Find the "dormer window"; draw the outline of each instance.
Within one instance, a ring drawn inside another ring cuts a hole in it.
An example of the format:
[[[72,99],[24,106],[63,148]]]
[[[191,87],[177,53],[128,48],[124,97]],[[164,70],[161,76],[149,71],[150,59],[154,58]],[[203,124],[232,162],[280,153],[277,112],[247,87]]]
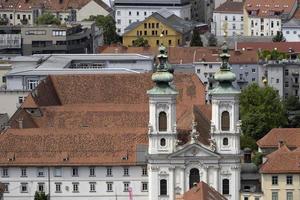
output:
[[[160,112],[159,115],[159,131],[167,131],[167,116],[165,112]]]
[[[224,131],[229,131],[230,125],[230,120],[229,113],[228,111],[224,111],[223,113],[222,111],[221,120],[221,130]]]

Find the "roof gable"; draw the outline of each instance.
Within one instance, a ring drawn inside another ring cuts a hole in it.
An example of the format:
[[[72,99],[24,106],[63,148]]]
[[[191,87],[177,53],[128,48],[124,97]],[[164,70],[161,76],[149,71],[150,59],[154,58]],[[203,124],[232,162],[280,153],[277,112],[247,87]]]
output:
[[[210,157],[210,159],[212,158],[219,159],[220,157],[218,154],[212,151],[206,146],[204,146],[198,143],[193,143],[191,144],[187,143],[183,148],[169,155],[168,158],[175,159],[184,159],[193,157],[194,158],[203,158]]]

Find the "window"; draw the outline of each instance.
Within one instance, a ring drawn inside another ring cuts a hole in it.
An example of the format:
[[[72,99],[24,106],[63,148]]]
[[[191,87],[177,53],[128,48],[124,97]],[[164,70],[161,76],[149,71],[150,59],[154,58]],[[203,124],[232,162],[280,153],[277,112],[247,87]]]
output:
[[[114,183],[110,182],[105,183],[107,184],[107,192],[112,192],[113,190],[113,184]]]
[[[148,175],[147,172],[147,166],[143,166],[142,169],[142,176],[147,176]]]
[[[121,20],[119,19],[117,19],[117,24],[121,24]]]
[[[133,23],[132,22],[131,18],[130,20],[129,18],[129,24]]]
[[[142,192],[144,192],[148,191],[148,182],[142,182]]]
[[[227,194],[228,196],[229,192],[229,179],[223,179],[222,184],[222,192],[223,194]]]
[[[159,45],[159,40],[156,40],[156,45]]]
[[[272,176],[272,185],[277,185],[278,183],[278,176]]]
[[[27,80],[27,89],[32,90],[38,85],[38,80]]]
[[[125,173],[122,175],[126,176],[129,176],[129,168],[128,167],[124,167],[123,172]]]
[[[56,193],[60,193],[61,191],[61,183],[55,183],[55,191]]]
[[[27,175],[27,173],[26,168],[21,168],[21,177],[26,177]]]
[[[234,15],[233,17],[233,21],[237,20],[236,19]]]
[[[158,30],[159,26],[159,23],[156,23],[156,27]]]
[[[293,200],[293,192],[290,192],[290,191],[286,193],[286,199],[289,200]]]
[[[224,111],[223,113],[222,111],[221,120],[221,130],[226,131],[228,131],[230,127],[230,126],[229,112],[228,111]]]
[[[297,31],[293,31],[293,34],[297,34]]]
[[[244,200],[249,200],[249,198],[248,197],[244,197]]]
[[[167,116],[165,112],[160,112],[159,115],[159,131],[167,131]]]
[[[139,11],[138,12],[137,10],[136,15],[139,16]]]
[[[223,145],[226,146],[228,145],[228,138],[224,138],[223,141]]]
[[[121,15],[121,11],[118,10],[117,13],[118,17],[119,16]]]
[[[17,14],[17,19],[20,19],[20,14]]]
[[[225,21],[229,20],[228,19],[227,15],[226,17],[225,15]]]
[[[112,168],[111,167],[107,167],[106,171],[106,173],[107,171],[106,176],[112,176]]]
[[[24,102],[25,98],[26,97],[21,96],[17,98],[19,99],[18,100],[19,104],[22,104]]]
[[[147,14],[146,10],[144,13],[144,16],[148,15]]]
[[[129,182],[125,182],[123,183],[124,187],[124,192],[128,192],[130,182],[129,184]]]
[[[8,168],[2,168],[2,177],[8,177]]]
[[[155,27],[155,23],[150,24],[153,26],[151,26],[153,30]]]
[[[168,42],[169,46],[172,45],[172,40],[169,40]]]
[[[279,83],[279,79],[276,79],[276,83]]]
[[[147,29],[147,23],[144,23],[144,29]]]
[[[280,21],[277,21],[277,25],[278,27],[280,23],[278,22]]]
[[[232,29],[235,30],[236,29],[236,25],[234,24],[232,24]]]
[[[131,16],[131,11],[129,11],[129,16]]]
[[[38,183],[38,191],[40,192],[44,192],[45,190],[44,186],[46,185],[43,183]]]
[[[66,36],[66,31],[64,30],[53,30],[52,32],[52,36]]]
[[[252,72],[255,73],[256,71],[256,69],[254,68],[252,68]]]
[[[286,34],[289,34],[289,31],[286,31]]]
[[[165,145],[166,147],[166,139],[164,138],[163,137],[160,141],[160,146],[164,147]]]
[[[13,19],[13,15],[11,13],[10,15],[10,19]]]
[[[4,185],[4,193],[9,193],[9,183],[3,183]]]
[[[96,192],[96,182],[90,182],[90,192]]]
[[[144,34],[146,37],[147,35],[147,31],[145,29]]]
[[[272,192],[272,200],[278,200],[278,192]]]
[[[77,192],[75,193],[79,192],[79,183],[75,182],[77,183],[72,183],[73,185],[73,192]]]
[[[90,176],[95,176],[95,168],[94,167],[90,167]]]
[[[288,76],[289,74],[289,70],[287,69],[285,69],[285,75]]]
[[[292,185],[293,183],[293,176],[292,175],[288,175],[287,177],[286,175],[286,184],[288,185]]]
[[[254,78],[252,78],[252,82],[256,81],[256,79]]]
[[[37,171],[37,176],[40,177],[44,177],[44,168],[38,168]]]
[[[74,177],[78,176],[78,168],[72,168],[72,175],[73,177],[76,176]]]
[[[243,16],[241,16],[241,21],[243,21]]]
[[[255,197],[255,200],[260,200],[260,198],[259,197]]]
[[[162,179],[161,181],[160,179],[160,195],[167,195],[167,180],[166,179]]]
[[[27,193],[28,192],[27,183],[21,183],[21,193]]]
[[[57,177],[61,177],[62,175],[62,168],[58,168],[58,167],[54,169],[54,176]]]
[[[197,73],[200,74],[201,70],[199,69],[197,69]]]

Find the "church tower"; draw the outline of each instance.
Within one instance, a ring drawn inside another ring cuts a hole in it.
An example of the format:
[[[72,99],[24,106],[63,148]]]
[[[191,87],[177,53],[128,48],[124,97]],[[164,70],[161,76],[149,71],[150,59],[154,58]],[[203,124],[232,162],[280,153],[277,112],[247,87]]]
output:
[[[159,200],[163,198],[165,200],[175,200],[174,181],[175,174],[174,172],[174,168],[169,164],[162,162],[157,162],[156,160],[167,156],[176,150],[176,142],[177,138],[176,125],[176,98],[178,93],[171,83],[173,80],[173,74],[169,72],[172,70],[167,61],[167,55],[166,48],[160,45],[158,58],[159,60],[156,71],[152,76],[152,80],[155,82],[155,86],[146,92],[149,96],[149,125],[148,135],[149,139],[148,156],[149,161],[148,165],[149,183],[149,200]]]
[[[220,69],[215,75],[215,80],[219,83],[214,89],[210,91],[212,102],[211,136],[213,142],[216,148],[216,152],[223,157],[221,162],[226,164],[228,167],[224,165],[220,168],[219,184],[220,190],[224,195],[229,194],[228,199],[232,200],[239,199],[240,177],[240,140],[241,128],[240,130],[241,123],[239,119],[239,97],[240,91],[233,87],[232,83],[236,78],[235,74],[231,70],[228,62],[230,55],[226,43],[224,43],[220,57],[222,61]],[[230,184],[232,186],[227,190],[229,191],[223,189]]]

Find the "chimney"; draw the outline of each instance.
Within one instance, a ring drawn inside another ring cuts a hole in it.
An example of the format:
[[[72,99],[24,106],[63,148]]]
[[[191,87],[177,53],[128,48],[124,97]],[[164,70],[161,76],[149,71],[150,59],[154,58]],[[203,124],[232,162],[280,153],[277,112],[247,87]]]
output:
[[[244,151],[244,163],[251,163],[252,157],[251,159],[251,154],[252,152],[250,148],[245,148]]]
[[[284,145],[284,141],[280,140],[278,143],[278,149],[282,147]]]
[[[23,119],[19,119],[18,121],[17,119],[19,129],[23,129]]]

